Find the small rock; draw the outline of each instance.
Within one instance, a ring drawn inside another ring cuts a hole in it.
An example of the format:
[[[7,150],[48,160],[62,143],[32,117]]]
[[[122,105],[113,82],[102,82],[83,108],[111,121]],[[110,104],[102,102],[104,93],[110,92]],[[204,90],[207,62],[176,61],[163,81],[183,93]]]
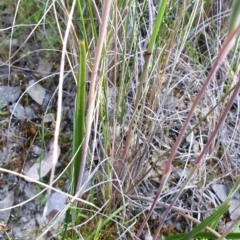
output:
[[[36,220],[34,219],[30,219],[27,224],[24,224],[24,225],[20,223],[15,225],[14,228],[14,238],[11,239],[25,239],[32,240],[37,239],[37,238],[34,233],[35,232],[37,228],[36,224]],[[29,237],[31,236],[33,236],[34,237]],[[27,235],[28,237],[26,237]]]
[[[27,91],[26,91],[33,100],[40,105],[42,105],[44,99],[46,94],[46,90],[38,83],[33,80],[29,81],[29,84],[27,88]]]
[[[39,157],[42,153],[43,152],[42,148],[37,145],[34,145],[31,150],[31,152],[34,156]]]
[[[1,202],[0,200],[0,209],[3,209],[8,208],[12,206],[14,202],[14,193],[15,192],[12,191],[8,192],[7,198],[6,196]],[[4,210],[6,211],[1,211],[0,214],[0,219],[1,223],[2,221],[6,223],[8,222],[8,220],[10,213],[11,210]]]
[[[20,94],[20,88],[18,87],[2,86],[0,86],[0,109],[1,109],[5,107],[10,103],[14,102],[19,98]]]
[[[214,184],[213,183],[212,188],[220,200],[223,202],[227,199],[228,192],[229,192],[226,185],[220,184]]]
[[[13,103],[9,108],[10,112],[19,120],[24,120],[26,118],[26,114],[25,109],[20,103]]]
[[[35,186],[31,184],[25,184],[25,187],[24,185],[23,191],[26,197],[29,199],[37,195],[38,192],[37,191]]]
[[[29,120],[36,118],[37,118],[37,116],[31,107],[25,107],[26,118]]]
[[[33,164],[33,166],[27,171],[26,176],[34,180],[38,180],[46,176],[50,171],[52,167],[52,163],[54,147],[53,140],[50,144],[50,148],[49,152],[47,152],[43,160],[37,162]],[[57,151],[58,156],[59,158],[61,151],[59,145]],[[29,179],[24,179],[27,181],[31,182],[31,180]]]
[[[51,222],[55,216],[59,213],[65,208],[66,204],[67,196],[58,192],[54,192],[51,196],[49,200],[48,205],[46,205],[44,210],[47,221],[47,222]],[[60,225],[64,219],[64,214],[63,214],[58,221],[54,224],[54,228]]]
[[[11,160],[11,151],[8,149],[10,149],[9,147],[7,148],[8,147],[3,147],[1,151],[0,149],[0,164],[6,164],[10,162]]]
[[[33,108],[28,107],[24,107],[19,103],[13,103],[9,108],[10,112],[19,120],[23,120],[25,119],[30,120],[36,118],[37,118],[37,117],[33,110],[31,109]]]

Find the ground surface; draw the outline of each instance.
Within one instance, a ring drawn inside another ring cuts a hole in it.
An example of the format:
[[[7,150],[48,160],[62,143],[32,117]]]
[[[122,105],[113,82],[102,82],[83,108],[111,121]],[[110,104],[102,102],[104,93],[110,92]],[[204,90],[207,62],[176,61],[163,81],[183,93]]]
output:
[[[13,7],[4,3],[1,7],[1,23],[0,68],[0,165],[4,169],[27,175],[32,165],[40,158],[44,160],[51,150],[51,141],[53,137],[55,127],[57,94],[61,51],[61,44],[49,38],[56,33],[50,28],[40,28],[31,35],[34,26],[16,28],[13,36],[10,28],[13,24]],[[156,129],[150,142],[145,147],[144,142],[148,137],[147,133],[149,129],[139,129],[138,135],[139,141],[139,151],[136,151],[136,159],[140,158],[143,152],[147,152],[146,156],[145,167],[154,166],[136,192],[129,195],[133,202],[137,201],[147,207],[158,189],[166,158],[158,159],[161,153],[170,149],[176,139],[187,113],[209,70],[212,60],[207,57],[197,63],[191,59],[191,48],[187,46],[180,56],[178,64],[174,65],[179,43],[177,43],[170,57],[171,64],[167,67],[160,98],[159,108],[163,109],[160,114],[154,117]],[[177,203],[176,209],[170,214],[163,231],[165,235],[182,232],[189,231],[193,224],[185,218],[179,215],[177,210],[185,209],[191,215],[201,220],[207,217],[225,199],[235,179],[239,174],[240,160],[239,149],[240,140],[239,123],[239,105],[240,97],[238,96],[223,126],[197,174]],[[43,189],[39,186],[13,174],[2,172],[0,176],[0,209],[6,208],[19,204],[21,205],[9,211],[0,212],[0,220],[3,225],[0,239],[7,239],[4,228],[12,239],[35,239],[44,223],[42,216],[45,204],[45,193],[30,200]],[[173,163],[173,172],[167,186],[168,190],[164,193],[153,216],[149,222],[150,229],[156,229],[159,217],[164,211],[164,204],[169,204],[177,190],[185,178],[215,125],[225,104],[217,107],[183,142]],[[67,164],[71,151],[74,106],[76,92],[75,81],[67,65],[63,89],[63,108],[59,146],[61,151],[57,168],[58,175]],[[208,88],[191,121],[191,127],[199,122],[224,95],[228,68],[228,60]],[[187,44],[195,44],[199,47],[198,51],[208,57],[217,54],[218,45],[213,42],[212,31],[204,29],[205,38],[201,39],[189,34]],[[239,215],[239,208],[235,209],[240,198],[238,192],[231,203],[231,209],[222,222],[224,228]],[[48,221],[52,219],[55,210],[60,211],[64,206],[66,198],[55,193],[52,200],[55,204],[59,198],[59,202],[48,210]],[[132,100],[135,90],[135,78],[127,96],[128,112],[132,113],[133,104]],[[60,190],[67,191],[67,172],[54,186]],[[135,204],[131,204],[129,217],[134,219],[134,215],[143,209]],[[46,50],[46,43],[54,44],[54,48]],[[43,175],[43,182],[48,183],[49,175]],[[44,239],[53,239],[51,231]],[[101,156],[103,149],[96,153],[96,157]],[[212,48],[204,51],[208,44],[212,44]],[[115,142],[120,144],[124,137],[119,135],[120,140]],[[222,37],[226,32],[226,27],[222,27],[223,31]],[[109,104],[109,113],[113,107]],[[99,136],[99,146],[102,141]],[[128,121],[127,116],[124,123]]]

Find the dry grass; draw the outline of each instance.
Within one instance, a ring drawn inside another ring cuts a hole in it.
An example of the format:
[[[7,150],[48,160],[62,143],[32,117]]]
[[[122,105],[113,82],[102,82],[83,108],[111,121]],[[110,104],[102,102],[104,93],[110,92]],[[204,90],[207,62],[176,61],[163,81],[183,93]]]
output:
[[[170,1],[162,25],[142,89],[139,104],[135,102],[146,55],[146,51],[154,24],[158,8],[157,1],[128,1],[124,4],[113,0],[104,48],[101,57],[95,89],[96,99],[93,111],[91,129],[87,152],[87,168],[90,174],[84,181],[91,181],[91,191],[79,189],[85,200],[74,205],[79,209],[75,214],[83,214],[68,227],[72,230],[72,239],[80,239],[82,234],[85,240],[91,232],[99,228],[96,239],[103,239],[109,228],[113,233],[106,239],[126,239],[136,232],[157,191],[167,158],[185,120],[189,109],[209,72],[226,36],[230,11],[227,1],[215,0],[210,3],[186,1],[182,4],[176,1]],[[6,128],[8,123],[8,131],[2,130],[2,148],[8,145],[3,141],[14,143],[21,142],[20,169],[31,159],[30,152],[34,145],[43,145],[55,135],[55,145],[59,144],[62,149],[61,167],[56,170],[57,175],[67,179],[67,186],[71,186],[72,182],[68,162],[72,159],[68,151],[72,140],[71,131],[78,63],[78,41],[84,39],[84,31],[76,9],[71,19],[71,3],[55,2],[54,4],[37,2],[33,9],[29,1],[29,13],[25,13],[23,3],[19,0],[17,4],[1,3],[2,12],[10,20],[10,26],[0,24],[1,38],[5,39],[1,48],[1,66],[11,78],[1,80],[1,85],[11,84],[13,73],[36,75],[41,59],[54,63],[47,76],[36,76],[38,82],[48,89],[52,96],[45,109],[38,112],[38,119],[50,112],[56,113],[56,123],[52,126],[45,124],[45,133],[42,137],[42,125],[33,121],[33,130],[25,136],[19,136],[27,126],[27,121],[19,121],[9,112],[7,125],[1,114],[2,126]],[[239,119],[239,95],[235,101],[224,124],[215,139],[198,171],[174,207],[162,231],[166,235],[190,230],[195,224],[190,216],[196,220],[201,221],[217,208],[220,202],[211,188],[212,183],[224,183],[231,187],[239,173],[239,146],[240,142]],[[198,125],[182,142],[173,161],[173,171],[147,227],[152,234],[156,228],[157,220],[174,197],[174,193],[180,188],[212,131],[215,127],[228,99],[223,100],[226,94],[235,84],[239,75],[239,58],[237,45],[236,51],[230,54],[207,89],[193,116],[187,132]],[[88,68],[87,81],[88,91],[97,42],[95,30],[98,34],[102,11],[102,1],[91,2],[92,18],[87,4],[83,6],[86,31],[88,37],[85,41],[88,52],[87,64]],[[22,83],[24,88],[18,102],[36,106],[24,94],[26,83]],[[50,184],[36,183],[50,189],[57,189],[53,182],[55,168],[53,168]],[[21,128],[15,127],[18,136],[12,136],[11,130],[14,124],[21,124]],[[128,147],[126,141],[129,130],[133,130]],[[69,200],[72,204],[78,196],[69,196]],[[30,17],[34,9],[38,10],[34,19]],[[15,39],[19,41],[15,49],[14,43]],[[128,129],[131,121],[133,121],[132,129]],[[188,212],[189,220],[186,215],[180,212]],[[105,226],[100,224],[108,219]],[[121,214],[114,212],[120,209]],[[46,233],[50,228],[41,232]]]

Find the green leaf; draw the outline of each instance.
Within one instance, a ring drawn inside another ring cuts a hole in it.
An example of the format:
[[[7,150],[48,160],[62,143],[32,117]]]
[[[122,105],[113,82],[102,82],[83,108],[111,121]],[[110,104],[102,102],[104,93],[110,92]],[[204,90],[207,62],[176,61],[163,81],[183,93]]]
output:
[[[194,237],[194,238],[203,239],[217,239],[219,238],[215,236],[211,233],[207,232],[200,232],[202,233],[197,233]],[[162,240],[177,240],[186,239],[184,238],[188,235],[184,233],[182,234],[180,234],[172,236],[162,238]],[[229,239],[233,239],[235,240],[240,239],[240,233],[230,233],[224,238]]]
[[[196,234],[202,231],[207,227],[210,226],[211,223],[220,217],[229,209],[229,205],[226,203],[224,203],[210,216],[198,225],[191,231],[186,235],[183,237],[179,239],[183,240],[187,240],[190,239],[195,236],[196,236]]]
[[[74,120],[73,141],[73,157],[75,154],[74,167],[74,193],[75,193],[77,186],[81,163],[82,147],[81,145],[83,141],[84,137],[84,123],[85,105],[86,83],[86,55],[85,44],[82,40],[82,42],[80,42],[80,58],[79,69],[78,78],[77,89],[76,104],[76,108]]]
[[[238,0],[234,0],[232,6],[232,11],[230,19],[229,27],[229,31],[228,34],[230,34],[239,26],[240,22],[240,1]]]

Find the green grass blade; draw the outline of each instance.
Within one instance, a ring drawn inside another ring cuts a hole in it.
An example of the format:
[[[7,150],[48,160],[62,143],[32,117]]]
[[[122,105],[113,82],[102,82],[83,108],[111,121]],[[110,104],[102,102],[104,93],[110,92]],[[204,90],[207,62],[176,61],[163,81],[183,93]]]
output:
[[[230,191],[227,198],[226,202],[231,200],[236,192],[239,188],[240,182],[240,178],[237,178],[237,179]],[[215,229],[220,221],[221,221],[222,216],[220,214],[218,218],[217,216],[216,219],[214,219],[210,226],[210,228]]]
[[[226,199],[231,200],[233,196],[239,188],[240,183],[240,179],[239,176],[236,180],[236,181],[230,191],[228,195],[228,198]]]
[[[197,233],[194,237],[194,238],[201,239],[217,239],[219,238],[215,236],[211,233],[207,232],[200,232],[202,233]],[[185,239],[185,238],[187,234],[183,233],[184,234],[179,234],[174,236],[164,237],[161,239],[166,240],[178,240]],[[240,239],[240,233],[230,233],[224,238],[229,239],[236,239],[234,240]]]
[[[83,141],[84,135],[84,121],[85,105],[86,83],[86,55],[85,44],[84,42],[80,42],[80,61],[79,65],[78,82],[77,90],[76,103],[76,108],[74,120],[73,141],[73,156],[76,154],[74,162],[74,193],[75,193],[77,186],[80,169],[81,161],[82,147],[80,147]]]
[[[88,240],[94,239],[93,238],[96,234],[96,232],[100,233],[98,232],[113,218],[120,212],[125,208],[126,208],[128,204],[124,205],[119,208],[110,215],[106,220],[102,221],[100,225],[99,224],[95,231],[94,231],[85,239]]]
[[[163,16],[165,12],[168,0],[167,2],[167,0],[163,0],[159,9],[156,21],[154,27],[153,32],[151,36],[150,41],[149,43],[147,52],[150,53],[152,52],[157,36],[158,33],[163,19]]]
[[[83,37],[87,47],[89,46],[88,41],[89,43],[88,39],[88,35],[86,30],[84,17],[83,15],[83,11],[84,11],[82,7],[81,1],[79,0],[77,0],[77,3],[78,11],[81,23],[81,29]]]
[[[98,240],[100,236],[100,231],[102,227],[102,219],[99,220],[96,230],[96,233],[94,235],[94,240]]]
[[[98,36],[96,26],[97,25],[93,22],[95,21],[92,9],[91,3],[92,2],[88,0],[87,3],[89,15],[91,23],[91,27],[93,34],[94,37],[96,42],[98,41]]]
[[[238,0],[234,0],[236,1],[233,1],[232,7],[232,11],[230,21],[228,34],[230,34],[237,28],[240,23],[240,1]]]
[[[180,239],[183,240],[188,240],[195,236],[195,235],[201,231],[202,231],[207,227],[214,221],[219,218],[229,209],[229,205],[226,203],[225,203],[221,205],[213,214],[198,225],[190,232],[182,238]]]

